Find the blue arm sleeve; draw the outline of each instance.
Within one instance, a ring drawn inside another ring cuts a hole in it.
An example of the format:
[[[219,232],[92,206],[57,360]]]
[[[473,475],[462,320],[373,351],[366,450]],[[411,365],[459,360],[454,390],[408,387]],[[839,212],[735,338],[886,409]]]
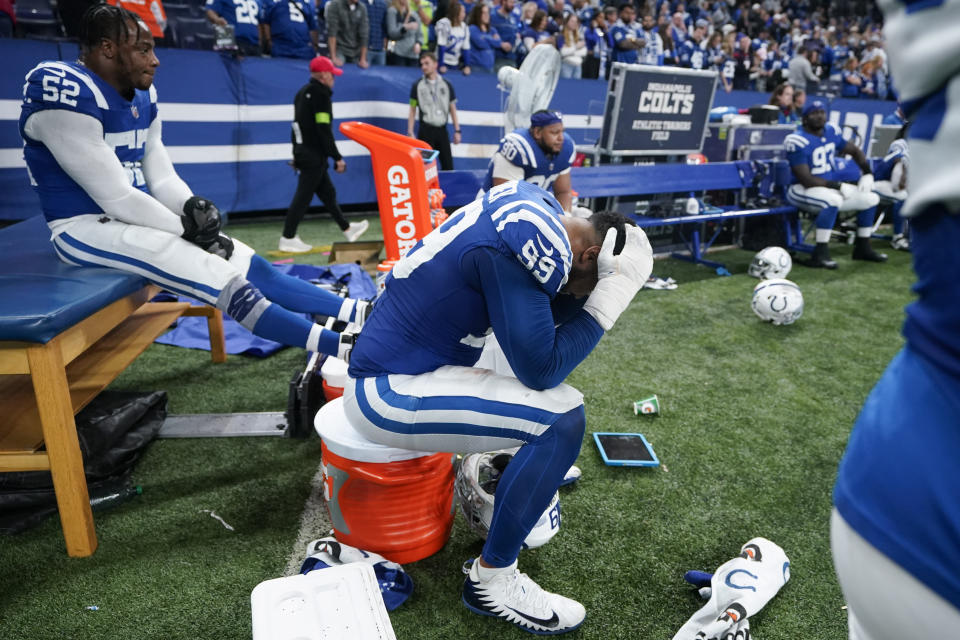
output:
[[[600,340],[604,332],[597,322],[581,308],[559,327],[555,327],[551,300],[518,261],[503,256],[488,248],[476,248],[463,255],[460,267],[465,278],[484,295],[491,325],[508,361],[521,382],[531,388],[538,390],[552,388],[562,383],[573,369],[583,361]]]

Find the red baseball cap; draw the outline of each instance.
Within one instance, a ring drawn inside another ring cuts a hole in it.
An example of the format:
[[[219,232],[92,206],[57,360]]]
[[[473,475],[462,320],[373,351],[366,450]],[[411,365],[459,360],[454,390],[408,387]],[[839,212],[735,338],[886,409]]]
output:
[[[342,69],[336,67],[328,57],[322,56],[316,56],[310,61],[309,69],[311,73],[324,72],[329,72],[337,76],[342,75]]]

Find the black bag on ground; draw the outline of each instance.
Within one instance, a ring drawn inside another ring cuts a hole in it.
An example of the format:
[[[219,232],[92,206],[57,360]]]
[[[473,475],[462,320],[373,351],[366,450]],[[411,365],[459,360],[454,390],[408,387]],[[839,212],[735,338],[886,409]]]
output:
[[[743,250],[758,251],[770,246],[779,246],[787,249],[786,232],[782,215],[761,215],[743,218],[742,233],[739,244]],[[745,208],[764,208],[781,206],[780,200],[772,199],[759,199],[745,203]]]
[[[104,391],[76,416],[77,432],[91,499],[116,492],[125,482],[136,462],[159,431],[167,415],[167,394],[163,391],[147,393]],[[0,533],[16,533],[37,524],[44,518],[57,512],[55,494],[50,471],[0,472]]]

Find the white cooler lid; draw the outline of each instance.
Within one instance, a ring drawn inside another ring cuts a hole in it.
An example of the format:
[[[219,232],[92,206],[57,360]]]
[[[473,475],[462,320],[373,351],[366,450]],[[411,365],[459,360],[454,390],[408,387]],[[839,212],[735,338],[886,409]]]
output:
[[[315,418],[315,429],[328,449],[333,453],[344,458],[358,462],[383,463],[402,461],[431,455],[435,452],[424,452],[395,448],[375,443],[367,439],[351,426],[344,412],[342,396],[320,407]]]
[[[327,357],[320,371],[322,378],[329,386],[337,388],[344,388],[348,379],[348,364],[342,360],[331,356]]]

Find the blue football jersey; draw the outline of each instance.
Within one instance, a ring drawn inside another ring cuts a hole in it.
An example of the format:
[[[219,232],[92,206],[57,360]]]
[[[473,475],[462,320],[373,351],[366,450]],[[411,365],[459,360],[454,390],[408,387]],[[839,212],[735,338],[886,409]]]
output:
[[[141,167],[148,128],[157,115],[156,93],[152,86],[149,91],[136,90],[133,99],[129,101],[119,95],[113,87],[78,63],[50,61],[41,63],[27,74],[23,92],[23,101],[19,123],[20,133],[25,142],[24,155],[31,181],[39,196],[45,217],[49,220],[102,212],[102,208],[62,169],[46,146],[25,134],[24,127],[32,114],[49,109],[63,109],[91,116],[101,122],[106,143],[114,149],[133,186],[148,193]]]
[[[501,139],[498,152],[514,165],[523,169],[524,175],[523,180],[536,185],[548,191],[560,175],[571,167],[576,155],[575,142],[568,134],[564,134],[564,142],[559,154],[546,154],[533,138],[528,129],[518,128]],[[493,185],[494,160],[491,159],[483,185],[485,191],[491,189]]]
[[[638,38],[640,30],[635,23],[625,24],[622,20],[618,20],[610,30],[611,35],[613,42],[613,61],[634,64],[638,62],[639,58],[639,51],[636,49],[621,49],[617,46],[626,38]]]
[[[909,162],[909,153],[907,141],[903,137],[893,141],[889,147],[886,155],[882,158],[873,160],[873,173],[876,179],[881,180],[889,180],[891,176],[894,166],[900,161]]]
[[[818,137],[806,131],[802,125],[798,127],[796,132],[789,134],[785,139],[784,144],[790,166],[808,165],[812,175],[828,180],[833,180],[836,168],[835,159],[837,152],[845,146],[847,142],[831,124],[826,124],[822,136]]]
[[[263,10],[263,21],[269,25],[272,44],[271,54],[275,56],[311,59],[314,55],[310,33],[318,29],[313,3],[300,0],[266,0]]]
[[[696,70],[702,70],[708,67],[707,55],[702,46],[691,38],[688,38],[677,45],[677,51],[679,62],[679,66],[689,68]]]
[[[262,10],[258,0],[207,0],[204,7],[208,10],[212,10],[234,27],[235,38],[254,44],[259,43],[259,26]]]
[[[439,227],[420,240],[395,266],[385,281],[385,288],[364,328],[351,355],[349,372],[352,377],[366,377],[390,373],[419,374],[447,365],[472,366],[479,358],[486,336],[491,330],[490,314],[482,291],[477,290],[461,272],[463,256],[474,248],[485,247],[497,252],[499,259],[519,262],[539,288],[552,300],[568,280],[572,259],[569,238],[559,218],[564,215],[558,202],[552,195],[529,183],[513,181],[495,187],[478,199],[455,212]]]

